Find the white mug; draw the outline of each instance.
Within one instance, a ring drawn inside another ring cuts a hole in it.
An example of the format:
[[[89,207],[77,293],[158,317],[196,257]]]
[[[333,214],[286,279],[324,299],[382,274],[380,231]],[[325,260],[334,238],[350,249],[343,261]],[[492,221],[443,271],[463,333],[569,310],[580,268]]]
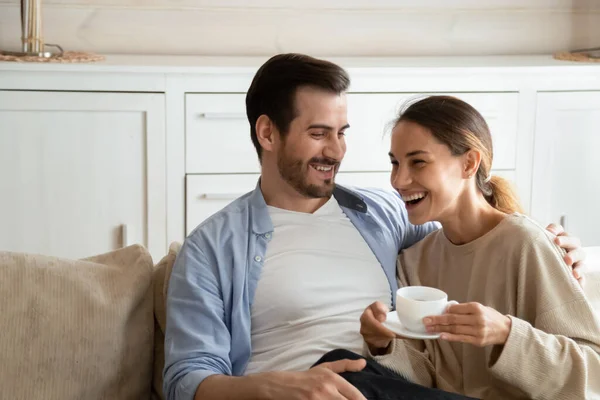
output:
[[[396,295],[396,311],[399,319],[403,326],[410,331],[421,333],[426,333],[426,329],[422,321],[427,316],[434,316],[443,314],[449,305],[459,303],[455,301],[448,301],[447,294],[440,290],[435,288],[422,286],[407,286],[397,290]]]

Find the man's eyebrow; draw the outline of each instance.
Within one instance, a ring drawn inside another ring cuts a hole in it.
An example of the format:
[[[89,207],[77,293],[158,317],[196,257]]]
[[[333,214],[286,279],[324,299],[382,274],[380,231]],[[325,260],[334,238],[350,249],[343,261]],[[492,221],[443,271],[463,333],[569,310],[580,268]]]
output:
[[[335,129],[331,126],[324,124],[313,124],[309,125],[308,129],[320,129],[333,130]],[[340,128],[340,131],[342,131],[349,128],[350,126],[351,125],[347,124]]]

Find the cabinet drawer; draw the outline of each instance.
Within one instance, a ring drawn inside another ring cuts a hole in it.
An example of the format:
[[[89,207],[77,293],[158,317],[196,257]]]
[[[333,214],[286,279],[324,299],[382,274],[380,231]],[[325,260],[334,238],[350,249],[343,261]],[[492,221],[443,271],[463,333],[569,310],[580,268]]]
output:
[[[259,161],[250,137],[250,129],[245,110],[245,94],[186,94],[186,105],[185,125],[186,133],[186,173],[239,173],[260,172]]]
[[[250,138],[250,129],[245,113],[245,94],[186,94],[186,173],[248,173],[260,171],[258,160]],[[391,125],[399,110],[406,101],[427,95],[422,93],[375,93],[367,94],[349,93],[348,98],[348,120],[351,127],[347,131],[347,152],[340,171],[345,172],[370,171],[390,171],[390,166],[388,156]],[[494,142],[494,169],[515,169],[515,155],[518,102],[518,93],[449,93],[466,101],[479,110],[486,119],[490,127]]]
[[[212,175],[186,175],[186,236],[206,219],[223,208],[237,198],[248,192],[253,190],[258,182],[259,174],[239,174],[223,175],[216,174]]]

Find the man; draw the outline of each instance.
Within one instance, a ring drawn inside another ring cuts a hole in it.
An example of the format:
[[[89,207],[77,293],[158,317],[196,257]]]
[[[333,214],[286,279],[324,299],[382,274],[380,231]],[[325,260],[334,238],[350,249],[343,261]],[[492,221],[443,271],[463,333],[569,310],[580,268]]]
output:
[[[177,259],[170,281],[167,305],[164,386],[167,400],[273,398],[298,399],[363,399],[362,393],[337,374],[364,369],[364,360],[337,361],[310,368],[325,353],[340,347],[362,354],[363,342],[359,332],[359,316],[368,305],[378,300],[390,305],[394,304],[396,257],[399,251],[414,244],[436,228],[433,224],[412,226],[398,194],[382,190],[348,189],[335,185],[335,177],[346,150],[344,135],[348,127],[346,93],[350,82],[347,73],[335,64],[296,54],[274,56],[259,69],[247,93],[246,104],[252,139],[261,163],[261,178],[255,190],[238,199],[200,225],[186,240]],[[569,255],[571,264],[581,261],[581,253],[576,250]],[[566,247],[578,248],[577,242],[567,240]]]

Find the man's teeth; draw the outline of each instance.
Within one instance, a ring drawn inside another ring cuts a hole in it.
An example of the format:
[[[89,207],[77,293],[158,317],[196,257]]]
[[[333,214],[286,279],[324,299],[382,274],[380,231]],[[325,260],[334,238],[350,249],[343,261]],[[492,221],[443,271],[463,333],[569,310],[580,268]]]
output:
[[[425,197],[427,193],[423,192],[421,193],[416,193],[409,195],[402,196],[402,198],[404,202],[417,200]]]
[[[316,169],[320,171],[325,171],[325,172],[329,171],[334,167],[330,166],[327,167],[323,166],[312,166]]]

